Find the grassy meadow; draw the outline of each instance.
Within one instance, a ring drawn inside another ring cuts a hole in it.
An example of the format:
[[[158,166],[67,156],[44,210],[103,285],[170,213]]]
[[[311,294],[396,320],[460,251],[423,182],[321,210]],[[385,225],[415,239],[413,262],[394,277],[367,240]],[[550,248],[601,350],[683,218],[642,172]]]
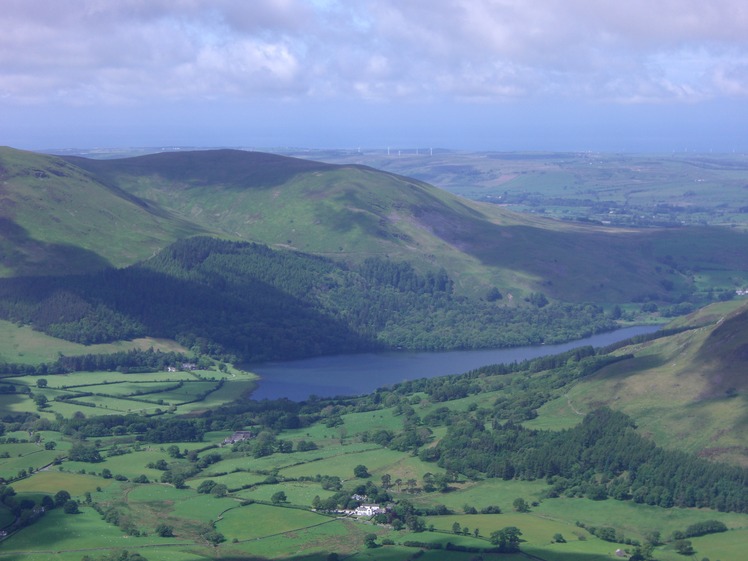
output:
[[[171,340],[150,338],[140,338],[129,341],[121,341],[104,344],[84,345],[49,336],[26,326],[20,326],[8,321],[0,320],[0,362],[27,364],[37,364],[45,362],[53,362],[61,355],[104,354],[135,349],[145,350],[150,348],[167,352],[188,352],[185,348]]]

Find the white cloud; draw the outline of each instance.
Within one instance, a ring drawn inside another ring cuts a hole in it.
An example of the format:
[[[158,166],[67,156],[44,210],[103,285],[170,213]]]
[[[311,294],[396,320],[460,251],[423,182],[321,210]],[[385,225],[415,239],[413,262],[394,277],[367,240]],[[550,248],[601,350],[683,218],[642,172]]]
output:
[[[5,101],[36,103],[48,100],[67,100],[71,103],[136,103],[150,99],[222,99],[288,98],[441,99],[499,101],[531,97],[626,101],[687,101],[748,95],[748,8],[742,0],[617,0],[317,0],[255,0],[246,3],[229,0],[81,0],[73,4],[51,0],[6,0],[0,15],[0,90]]]

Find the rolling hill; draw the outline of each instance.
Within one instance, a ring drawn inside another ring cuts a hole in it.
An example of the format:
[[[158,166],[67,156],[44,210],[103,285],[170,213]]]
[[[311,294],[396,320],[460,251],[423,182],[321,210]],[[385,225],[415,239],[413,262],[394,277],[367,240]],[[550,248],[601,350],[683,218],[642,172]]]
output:
[[[421,270],[443,265],[455,282],[457,289],[469,294],[482,294],[492,286],[519,297],[536,290],[563,301],[626,302],[636,300],[676,301],[692,291],[707,287],[729,288],[736,278],[748,278],[748,268],[741,254],[748,238],[743,233],[721,228],[684,228],[669,230],[628,230],[567,223],[513,213],[495,205],[482,204],[460,198],[415,180],[357,165],[338,166],[254,152],[221,150],[168,153],[106,161],[68,157],[66,161],[86,170],[99,180],[210,231],[219,231],[225,236],[356,262],[375,255],[413,263]],[[699,270],[701,278],[696,280],[693,270]],[[724,273],[735,273],[729,281]]]
[[[748,376],[748,303],[713,304],[679,323],[689,329],[664,338],[620,349],[616,353],[633,353],[633,357],[606,367],[592,376],[577,383],[566,396],[548,404],[539,411],[547,417],[544,422],[581,415],[603,406],[619,409],[637,420],[640,430],[663,446],[697,453],[703,456],[748,466]]]
[[[151,255],[169,243],[182,237],[204,232],[203,228],[196,226],[112,186],[106,186],[97,181],[86,171],[61,159],[8,148],[0,148],[0,276],[67,274],[95,271],[106,267],[127,265]]]
[[[201,232],[360,263],[373,255],[411,263],[422,272],[444,267],[460,294],[483,296],[494,286],[505,296],[504,305],[515,304],[532,292],[542,292],[552,299],[571,302],[623,303],[635,301],[679,302],[701,291],[732,290],[748,280],[748,265],[743,257],[748,235],[728,228],[624,229],[562,222],[513,213],[498,206],[465,200],[419,181],[357,165],[334,165],[262,153],[232,150],[174,152],[111,160],[44,156],[6,148],[0,150],[2,173],[3,275],[86,272],[109,265],[124,266],[143,260],[177,239]]]

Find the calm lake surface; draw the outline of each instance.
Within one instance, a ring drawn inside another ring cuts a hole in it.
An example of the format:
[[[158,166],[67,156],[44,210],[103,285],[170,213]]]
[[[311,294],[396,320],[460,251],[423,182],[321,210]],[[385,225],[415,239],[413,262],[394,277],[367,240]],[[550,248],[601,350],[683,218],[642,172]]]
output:
[[[522,347],[506,349],[435,352],[386,352],[328,356],[282,362],[271,362],[252,365],[246,367],[261,377],[258,387],[250,397],[255,400],[285,398],[297,401],[305,400],[311,395],[326,397],[369,393],[380,387],[415,379],[463,373],[485,365],[517,362],[543,356],[557,354],[577,347],[589,345],[601,347],[635,336],[655,332],[660,326],[634,326],[563,344]]]

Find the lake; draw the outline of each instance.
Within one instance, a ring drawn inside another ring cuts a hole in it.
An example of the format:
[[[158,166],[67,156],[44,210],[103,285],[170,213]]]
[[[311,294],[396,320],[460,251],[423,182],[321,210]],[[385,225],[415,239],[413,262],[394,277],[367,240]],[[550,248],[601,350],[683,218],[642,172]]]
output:
[[[247,368],[261,377],[258,387],[250,397],[255,400],[286,398],[296,401],[302,401],[313,395],[328,397],[343,395],[358,395],[372,392],[377,388],[415,379],[463,373],[485,365],[517,362],[542,356],[557,354],[577,347],[589,345],[601,347],[638,335],[652,333],[660,326],[634,326],[562,344],[533,346],[502,349],[435,352],[386,352],[328,356],[281,362],[271,362],[252,365]]]

